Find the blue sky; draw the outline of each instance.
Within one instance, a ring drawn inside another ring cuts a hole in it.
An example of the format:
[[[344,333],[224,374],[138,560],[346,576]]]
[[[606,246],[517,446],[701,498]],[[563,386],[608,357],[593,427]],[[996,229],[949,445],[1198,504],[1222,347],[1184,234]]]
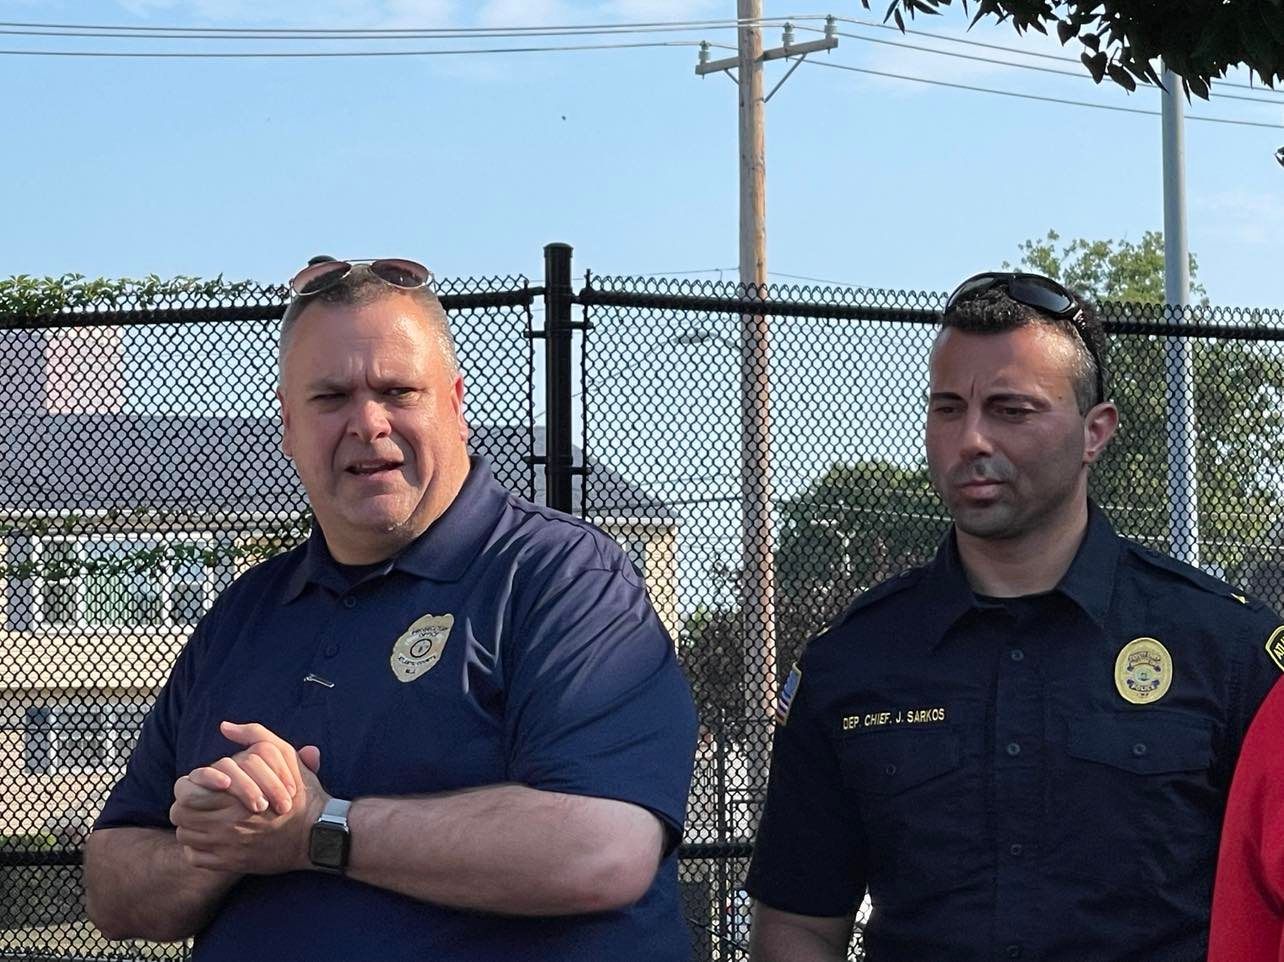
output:
[[[89,275],[188,274],[281,281],[311,254],[417,256],[441,274],[540,273],[542,244],[557,239],[575,245],[577,267],[604,273],[673,273],[734,266],[736,258],[736,91],[724,76],[695,78],[693,46],[579,53],[272,61],[79,59],[0,56],[0,87],[6,91],[8,138],[0,157],[0,274],[80,272]],[[767,106],[769,267],[780,282],[788,273],[883,288],[945,289],[967,274],[1015,258],[1017,243],[1054,227],[1066,236],[1134,238],[1162,223],[1159,118],[1005,98],[803,65]],[[594,23],[730,17],[733,0],[492,0],[472,4],[447,0],[94,0],[0,0],[0,20],[157,26],[359,27]],[[1190,240],[1213,303],[1284,307],[1284,171],[1272,158],[1284,130],[1187,123]],[[1111,86],[843,38],[827,62],[1108,105],[1158,109],[1157,92],[1126,94]],[[171,44],[7,36],[3,49],[292,49],[286,41]],[[1018,38],[1008,27],[966,29],[959,9],[916,25],[938,33],[1072,56],[1053,41]],[[1221,99],[1193,104],[1189,113],[1284,125],[1283,94],[1270,105]],[[1080,72],[1070,65],[843,23],[846,32]],[[876,22],[853,0],[803,10],[771,0],[767,16],[830,13]],[[640,39],[735,41],[732,31],[709,29]],[[449,41],[416,39],[401,49],[443,48]],[[767,66],[769,85],[784,72],[776,62]],[[459,46],[521,44],[501,39]]]

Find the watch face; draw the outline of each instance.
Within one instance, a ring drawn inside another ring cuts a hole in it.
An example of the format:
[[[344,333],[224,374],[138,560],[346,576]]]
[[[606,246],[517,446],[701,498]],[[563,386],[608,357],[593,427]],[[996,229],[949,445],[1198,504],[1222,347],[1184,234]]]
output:
[[[312,863],[323,868],[340,869],[346,865],[349,840],[348,834],[341,829],[328,827],[323,825],[317,825],[312,828],[310,836],[309,856]]]

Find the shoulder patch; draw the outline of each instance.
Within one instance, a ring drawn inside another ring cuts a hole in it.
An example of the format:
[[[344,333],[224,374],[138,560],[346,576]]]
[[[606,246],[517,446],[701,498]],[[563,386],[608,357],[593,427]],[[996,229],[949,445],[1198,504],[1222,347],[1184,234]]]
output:
[[[781,726],[786,724],[793,701],[801,681],[802,673],[801,669],[796,662],[778,693],[774,716],[776,723]]]
[[[1266,653],[1280,670],[1284,672],[1284,625],[1280,625],[1269,635],[1265,643]]]

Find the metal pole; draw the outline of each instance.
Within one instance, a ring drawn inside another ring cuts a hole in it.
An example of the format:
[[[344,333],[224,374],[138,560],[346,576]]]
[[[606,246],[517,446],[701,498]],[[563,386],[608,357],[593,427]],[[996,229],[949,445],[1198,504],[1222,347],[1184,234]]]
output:
[[[546,418],[545,453],[546,505],[567,513],[573,512],[571,474],[573,462],[572,439],[572,337],[571,316],[573,292],[571,281],[572,247],[563,243],[552,243],[545,246],[545,317],[544,328],[546,367],[545,402]]]
[[[742,562],[741,610],[744,621],[746,643],[756,647],[748,668],[754,675],[750,689],[749,720],[763,724],[771,712],[777,683],[774,596],[774,536],[772,510],[769,333],[765,315],[741,315],[740,347]],[[757,25],[762,16],[762,0],[738,0],[739,84],[740,221],[739,268],[741,285],[761,294],[767,281],[765,231],[765,145],[761,31]]]
[[[1194,566],[1199,564],[1198,491],[1196,464],[1197,433],[1191,341],[1187,338],[1166,337],[1166,423],[1168,446],[1167,491],[1170,514],[1170,543],[1172,555]],[[1165,299],[1171,318],[1183,322],[1189,320],[1190,287],[1185,188],[1184,107],[1180,78],[1165,67],[1162,115],[1164,199]]]

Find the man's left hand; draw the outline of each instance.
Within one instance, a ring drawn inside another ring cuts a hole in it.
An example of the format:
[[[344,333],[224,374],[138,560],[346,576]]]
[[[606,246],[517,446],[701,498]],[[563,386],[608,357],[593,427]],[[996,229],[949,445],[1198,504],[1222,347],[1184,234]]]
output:
[[[262,725],[222,722],[221,733],[232,742],[245,746],[243,751],[191,772],[176,783],[171,818],[189,863],[200,868],[250,874],[272,874],[309,868],[308,843],[311,827],[329,799],[316,776],[320,761],[318,748],[310,745],[298,750]],[[276,804],[261,813],[237,800],[248,786],[266,796],[283,781],[292,782],[293,795],[285,813]],[[265,756],[284,763],[287,779],[273,773],[261,763]]]

